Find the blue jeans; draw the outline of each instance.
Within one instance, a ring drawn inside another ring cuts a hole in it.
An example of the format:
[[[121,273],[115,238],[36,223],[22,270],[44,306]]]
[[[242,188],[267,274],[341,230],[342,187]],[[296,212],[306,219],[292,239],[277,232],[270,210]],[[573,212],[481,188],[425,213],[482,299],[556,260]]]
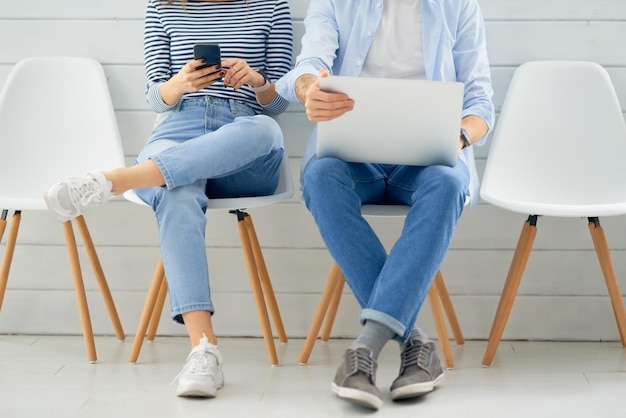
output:
[[[150,159],[157,164],[166,182],[166,186],[135,190],[137,195],[154,209],[158,226],[161,252],[170,295],[172,318],[182,324],[182,313],[203,310],[215,312],[210,296],[209,275],[205,244],[206,210],[209,199],[214,198],[268,195],[275,191],[279,178],[279,170],[283,153],[283,136],[278,123],[268,116],[256,114],[249,106],[235,101],[207,96],[203,98],[183,99],[174,110],[160,115],[148,142],[138,157],[137,163]]]
[[[436,165],[424,167],[350,163],[334,158],[312,158],[303,171],[303,198],[313,216],[328,250],[341,269],[361,308],[360,321],[374,320],[396,332],[396,340],[403,341],[407,339],[437,271],[445,256],[463,208],[469,185],[469,171],[461,160],[454,168]],[[360,212],[361,204],[404,204],[410,206],[401,235],[388,254],[382,243]]]

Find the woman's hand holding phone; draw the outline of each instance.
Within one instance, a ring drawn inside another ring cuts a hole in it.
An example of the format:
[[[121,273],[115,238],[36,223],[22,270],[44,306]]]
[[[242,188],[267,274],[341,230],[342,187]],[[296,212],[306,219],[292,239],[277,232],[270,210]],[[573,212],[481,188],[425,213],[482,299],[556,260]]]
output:
[[[172,93],[178,95],[174,103],[185,93],[192,93],[204,89],[220,79],[224,76],[224,72],[222,68],[220,48],[218,44],[207,44],[201,43],[194,46],[194,60],[187,62],[185,66],[167,82],[172,89]]]
[[[186,63],[177,74],[161,85],[160,92],[162,98],[165,103],[169,105],[175,105],[185,93],[192,93],[204,89],[217,81],[224,76],[224,72],[221,68],[220,64],[200,69],[195,69],[203,63],[203,60],[195,59]]]

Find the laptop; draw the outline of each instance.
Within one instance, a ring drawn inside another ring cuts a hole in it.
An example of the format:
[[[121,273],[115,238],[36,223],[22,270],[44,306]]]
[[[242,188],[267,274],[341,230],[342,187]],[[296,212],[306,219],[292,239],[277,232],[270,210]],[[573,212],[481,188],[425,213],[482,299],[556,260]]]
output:
[[[442,165],[455,166],[457,162],[464,88],[462,83],[403,79],[335,76],[319,78],[321,90],[345,93],[355,101],[354,109],[331,121],[319,122],[317,128],[317,158],[334,157],[351,162],[363,162],[406,165]]]

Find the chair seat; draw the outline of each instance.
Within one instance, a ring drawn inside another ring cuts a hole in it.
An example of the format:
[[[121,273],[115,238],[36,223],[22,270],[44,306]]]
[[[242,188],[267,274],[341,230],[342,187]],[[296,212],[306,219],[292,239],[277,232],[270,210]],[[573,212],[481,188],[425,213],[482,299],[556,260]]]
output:
[[[0,208],[5,209],[14,210],[12,209],[25,211],[26,210],[37,210],[41,211],[48,210],[44,199],[43,198],[43,190],[40,198],[30,198],[0,197]],[[1,190],[0,194],[2,194]]]
[[[609,216],[626,215],[626,197],[623,201],[609,202],[600,204],[596,203],[553,203],[537,202],[509,199],[504,199],[499,196],[494,196],[490,195],[488,190],[481,190],[481,197],[484,201],[507,210],[528,215],[529,214],[548,216],[567,217]]]

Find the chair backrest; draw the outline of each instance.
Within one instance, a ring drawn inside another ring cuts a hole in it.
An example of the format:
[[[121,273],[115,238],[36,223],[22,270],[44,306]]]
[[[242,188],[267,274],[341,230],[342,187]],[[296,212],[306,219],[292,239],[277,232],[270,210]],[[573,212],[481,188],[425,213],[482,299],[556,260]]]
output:
[[[533,61],[521,65],[515,72],[509,88],[494,132],[481,186],[481,196],[485,201],[510,210],[527,214],[563,216],[600,216],[626,213],[626,166],[623,155],[626,149],[626,126],[620,105],[608,72],[596,63],[573,61]]]
[[[47,209],[42,195],[50,185],[67,177],[84,176],[87,172],[124,166],[124,155],[117,123],[105,75],[101,64],[91,58],[53,56],[27,58],[18,62],[13,68],[0,94],[0,209],[35,210]]]
[[[289,158],[285,151],[282,159],[280,169],[279,183],[276,190],[272,195],[262,196],[231,198],[209,199],[207,210],[221,209],[222,210],[241,209],[264,206],[289,199],[294,195],[294,185],[289,166]],[[132,189],[124,193],[124,198],[134,203],[145,204],[134,192]]]

